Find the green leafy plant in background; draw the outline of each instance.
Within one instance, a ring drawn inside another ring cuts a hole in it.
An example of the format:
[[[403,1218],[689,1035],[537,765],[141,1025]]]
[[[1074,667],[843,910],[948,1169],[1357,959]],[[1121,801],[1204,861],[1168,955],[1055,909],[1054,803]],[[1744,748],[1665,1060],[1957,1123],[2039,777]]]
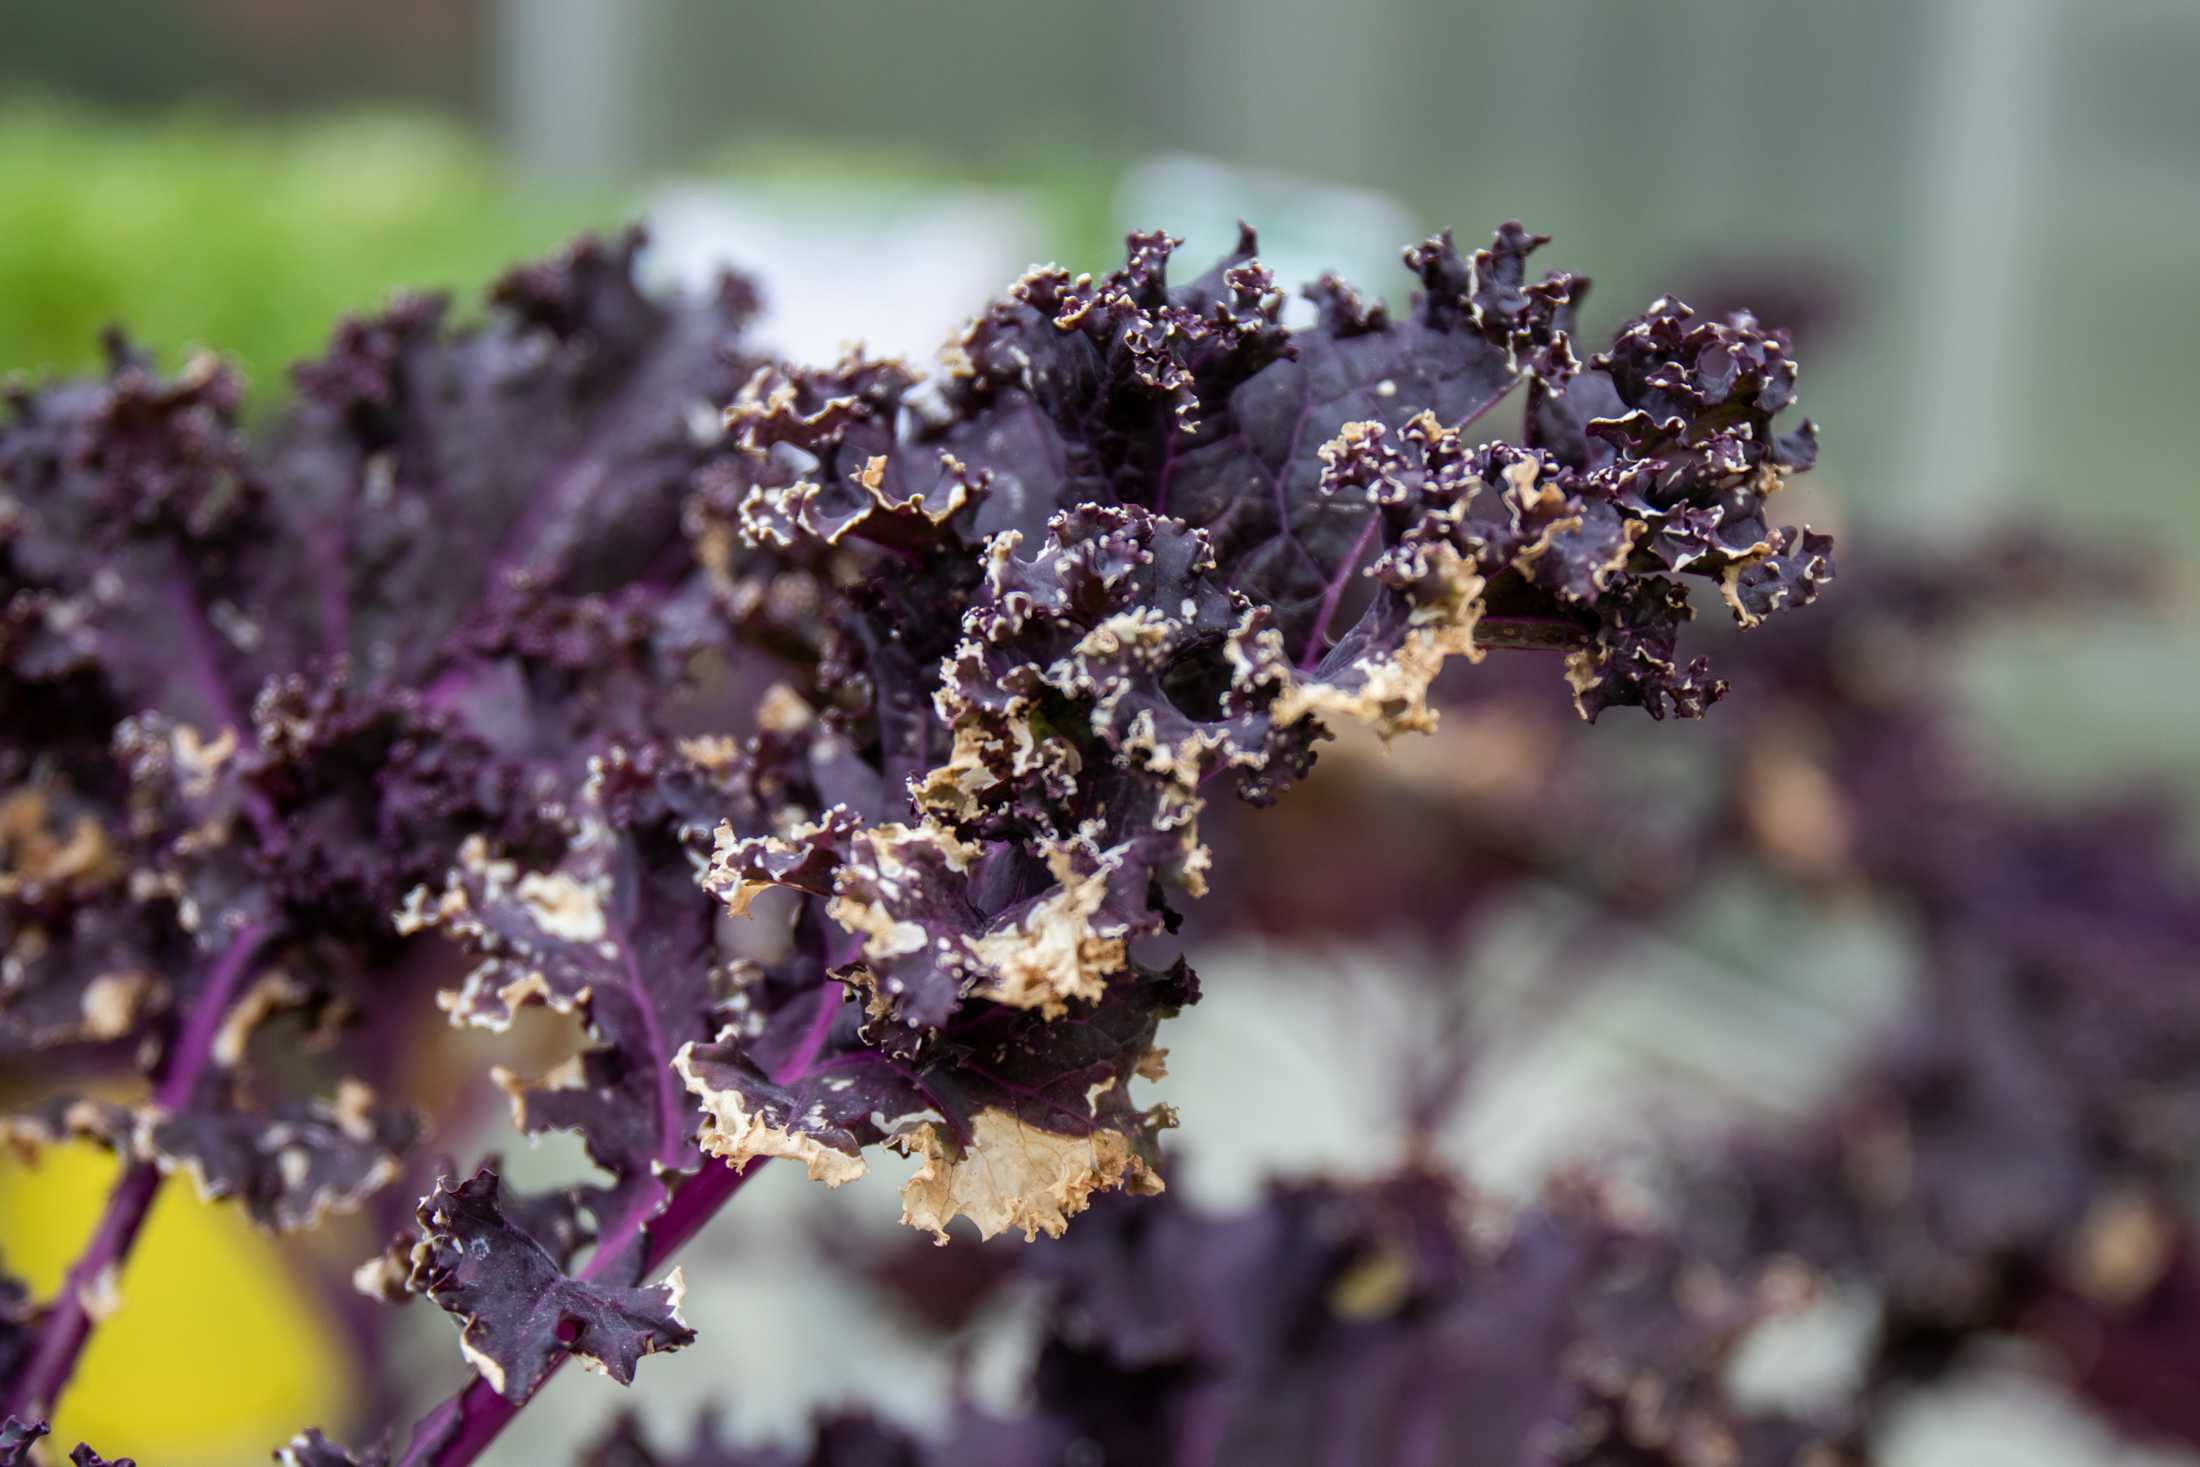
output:
[[[416,117],[365,114],[280,129],[209,114],[182,114],[151,125],[42,102],[0,107],[0,205],[9,223],[0,233],[0,350],[13,368],[69,372],[97,365],[99,332],[126,305],[135,333],[171,351],[214,342],[255,381],[271,381],[286,363],[311,353],[334,315],[378,304],[394,287],[428,279],[477,286],[515,256],[538,252],[604,212],[602,202],[579,190],[520,189],[484,146],[457,127]]]

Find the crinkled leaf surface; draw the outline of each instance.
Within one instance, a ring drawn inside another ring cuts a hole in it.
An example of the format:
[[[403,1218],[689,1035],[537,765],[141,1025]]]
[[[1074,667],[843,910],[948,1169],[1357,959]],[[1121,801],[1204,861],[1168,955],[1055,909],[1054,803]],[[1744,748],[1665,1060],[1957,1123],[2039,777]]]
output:
[[[641,1356],[682,1347],[695,1338],[678,1313],[683,1287],[678,1270],[656,1286],[628,1287],[573,1279],[502,1211],[497,1174],[485,1169],[462,1183],[444,1177],[420,1207],[421,1240],[413,1252],[411,1286],[459,1319],[461,1348],[483,1377],[508,1400],[525,1401],[562,1354],[570,1353],[621,1384],[628,1383]]]

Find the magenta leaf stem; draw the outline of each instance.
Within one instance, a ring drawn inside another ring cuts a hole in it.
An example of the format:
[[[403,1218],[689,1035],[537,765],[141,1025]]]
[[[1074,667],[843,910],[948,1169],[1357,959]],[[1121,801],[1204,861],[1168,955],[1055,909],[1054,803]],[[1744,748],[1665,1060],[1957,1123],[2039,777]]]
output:
[[[601,1265],[624,1254],[635,1233],[646,1228],[640,1277],[651,1276],[708,1224],[764,1162],[760,1158],[743,1168],[709,1164],[678,1187],[656,1218],[629,1217],[616,1236],[600,1240],[578,1277],[591,1281]],[[508,1400],[477,1374],[466,1386],[429,1411],[416,1424],[399,1467],[468,1467],[486,1450],[526,1403]],[[799,1079],[812,1068],[844,994],[840,986],[829,982],[821,987],[817,1015],[775,1077],[780,1084]],[[564,1363],[562,1356],[551,1364],[551,1375]],[[546,1375],[536,1391],[549,1383]]]
[[[477,1374],[468,1385],[420,1418],[398,1467],[466,1467],[481,1455],[525,1404],[507,1400]],[[706,1164],[702,1170],[679,1187],[648,1229],[643,1251],[643,1276],[654,1274],[721,1209],[759,1168],[755,1163],[740,1171],[728,1165]],[[608,1260],[624,1252],[630,1236],[601,1240],[580,1278],[593,1278],[595,1260]],[[553,1375],[566,1357],[559,1357],[550,1367]]]
[[[33,1419],[49,1414],[69,1381],[94,1328],[112,1306],[122,1269],[142,1228],[163,1175],[150,1160],[133,1160],[125,1164],[86,1246],[64,1276],[56,1296],[44,1314],[28,1366],[14,1384],[0,1413]],[[254,957],[272,930],[264,921],[241,929],[213,965],[199,1000],[191,1011],[162,1068],[153,1099],[156,1108],[170,1112],[186,1102],[211,1063],[222,1020]]]

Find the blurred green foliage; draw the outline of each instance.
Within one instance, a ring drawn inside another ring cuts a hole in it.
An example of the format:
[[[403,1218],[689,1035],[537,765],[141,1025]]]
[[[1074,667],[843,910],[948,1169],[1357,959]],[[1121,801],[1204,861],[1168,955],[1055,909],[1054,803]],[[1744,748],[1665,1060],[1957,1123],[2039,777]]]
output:
[[[0,109],[0,369],[46,372],[80,369],[98,362],[100,328],[119,319],[166,363],[205,345],[239,361],[258,395],[268,395],[287,363],[318,350],[340,314],[378,305],[395,287],[428,285],[467,294],[512,261],[548,249],[582,227],[617,219],[609,200],[516,187],[484,147],[454,126],[411,117],[362,115],[274,126],[200,113],[150,121],[112,117],[36,102]]]
[[[614,227],[633,215],[639,202],[631,189],[560,186],[517,178],[489,145],[457,125],[415,113],[358,113],[278,124],[203,111],[145,119],[47,101],[0,106],[0,372],[57,373],[96,366],[101,329],[116,323],[171,367],[196,348],[213,348],[241,365],[260,405],[278,396],[283,369],[320,349],[341,314],[376,307],[396,288],[447,289],[469,308],[481,286],[511,263],[546,252],[584,228]],[[1009,187],[1042,207],[1067,259],[1105,269],[1120,244],[1107,211],[1122,159],[1093,156],[1068,164],[1014,156],[985,169],[950,169],[921,147],[857,149],[791,137],[753,137],[701,152],[685,176],[736,181],[759,197],[812,208],[833,197],[918,198],[945,184]]]

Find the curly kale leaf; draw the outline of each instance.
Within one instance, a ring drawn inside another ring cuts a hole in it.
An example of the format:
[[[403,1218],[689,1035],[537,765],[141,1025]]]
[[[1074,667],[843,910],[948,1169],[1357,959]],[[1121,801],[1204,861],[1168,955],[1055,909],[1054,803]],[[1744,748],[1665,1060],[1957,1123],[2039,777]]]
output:
[[[298,398],[264,445],[240,429],[237,380],[210,357],[165,381],[117,341],[104,379],[11,390],[0,434],[0,699],[47,713],[0,732],[0,1033],[10,1045],[135,1040],[160,1079],[242,1064],[242,1039],[213,1053],[191,1046],[280,1012],[360,1000],[404,961],[392,915],[410,889],[440,879],[469,838],[533,859],[554,859],[594,754],[714,719],[691,672],[724,648],[682,519],[694,475],[721,450],[715,412],[751,368],[737,348],[753,297],[734,280],[706,300],[656,300],[636,285],[637,233],[612,242],[590,239],[498,282],[485,321],[452,330],[440,301],[412,297],[339,329],[326,357],[297,369]],[[163,1124],[204,1164],[291,1151],[236,1135],[225,1083],[191,1083]],[[245,932],[259,933],[260,969],[223,988],[206,977]],[[213,1189],[273,1200],[284,1188],[240,1172]],[[252,1126],[296,1129],[282,1103]],[[668,1074],[669,1046],[636,1068]]]
[[[486,1168],[462,1183],[445,1176],[420,1206],[421,1241],[412,1249],[409,1288],[428,1297],[460,1321],[461,1350],[491,1386],[507,1399],[524,1402],[566,1353],[621,1384],[630,1383],[641,1356],[685,1346],[695,1337],[678,1312],[685,1286],[678,1268],[655,1286],[629,1287],[571,1278],[502,1208],[498,1175]]]

